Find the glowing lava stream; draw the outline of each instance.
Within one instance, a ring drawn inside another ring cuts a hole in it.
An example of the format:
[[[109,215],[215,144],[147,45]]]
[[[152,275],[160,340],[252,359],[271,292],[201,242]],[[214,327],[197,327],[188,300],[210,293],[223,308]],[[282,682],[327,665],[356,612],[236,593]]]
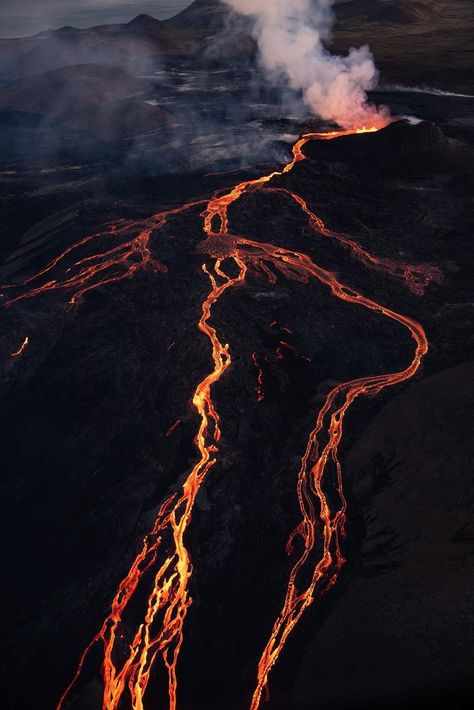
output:
[[[340,540],[345,534],[346,502],[344,495],[341,466],[338,457],[338,448],[342,437],[344,417],[351,404],[362,394],[374,396],[386,388],[403,382],[414,376],[428,350],[428,342],[422,326],[415,321],[381,305],[341,283],[334,274],[318,266],[306,255],[269,244],[249,240],[229,234],[227,208],[250,187],[267,183],[267,176],[258,180],[240,184],[229,194],[211,201],[205,213],[205,228],[208,238],[201,246],[202,250],[216,258],[239,257],[264,273],[274,283],[277,276],[269,269],[269,264],[288,278],[306,282],[313,277],[329,288],[337,298],[381,314],[407,328],[416,344],[414,356],[407,368],[399,372],[360,378],[338,385],[328,395],[309,438],[299,471],[297,491],[302,520],[290,536],[287,547],[288,554],[292,554],[296,537],[301,539],[303,547],[291,570],[283,607],[275,622],[268,642],[260,658],[257,675],[257,683],[249,710],[259,710],[263,693],[268,691],[269,674],[277,661],[289,636],[305,611],[312,604],[317,591],[322,594],[335,583],[338,573],[345,561],[340,548]],[[290,195],[310,218],[313,226],[325,236],[333,236],[350,248],[357,257],[368,266],[374,265],[394,275],[393,262],[375,259],[355,243],[327,230],[323,222],[311,212],[302,198],[287,190],[280,190]],[[415,293],[422,294],[427,284],[440,279],[437,269],[418,267],[409,268],[404,266],[397,273]],[[330,463],[334,466],[340,506],[335,512],[331,510],[329,498],[323,487],[325,473]],[[322,549],[320,559],[313,565],[310,558],[315,546],[318,525],[322,532]],[[301,150],[308,137],[304,137],[296,146],[290,169],[303,158]],[[320,436],[326,432],[328,442],[321,446]],[[220,228],[213,232],[213,225],[216,218],[220,221]],[[309,582],[299,582],[299,577],[309,577]],[[321,590],[317,589],[319,582],[326,582]],[[413,281],[414,272],[418,278]]]
[[[190,602],[188,582],[193,570],[184,541],[184,536],[190,521],[195,499],[208,472],[216,463],[217,444],[220,438],[219,418],[211,398],[211,389],[232,363],[228,345],[221,344],[215,329],[209,323],[212,307],[226,290],[244,282],[247,267],[236,257],[239,275],[231,279],[222,269],[220,259],[216,260],[212,274],[204,264],[203,270],[209,277],[212,288],[202,306],[202,316],[199,322],[199,330],[207,336],[212,344],[213,370],[198,386],[193,397],[193,404],[201,419],[195,442],[200,453],[200,459],[186,479],[179,497],[172,496],[161,507],[153,530],[146,539],[126,578],[122,582],[112,604],[111,611],[100,631],[83,654],[76,675],[56,707],[61,708],[80,674],[87,654],[95,642],[102,641],[104,646],[104,660],[102,671],[104,685],[103,710],[114,710],[118,708],[124,693],[128,688],[132,708],[139,710],[143,709],[143,699],[155,659],[160,654],[168,671],[170,708],[176,708],[177,675],[176,666],[183,639],[183,625]],[[139,626],[130,645],[128,657],[119,670],[113,656],[122,615],[145,573],[158,563],[158,553],[164,549],[167,541],[173,549],[159,566],[154,578],[153,589],[149,598],[144,622]],[[223,281],[219,286],[218,279]]]
[[[216,331],[209,323],[213,306],[227,290],[243,284],[249,269],[265,274],[270,281],[276,282],[275,270],[287,278],[306,282],[313,278],[329,288],[338,299],[373,311],[398,323],[408,330],[416,344],[415,354],[408,367],[401,372],[363,377],[337,386],[329,394],[317,418],[301,462],[297,490],[302,519],[288,541],[288,552],[296,557],[291,569],[284,603],[259,662],[256,687],[251,702],[251,710],[258,710],[271,672],[290,634],[311,602],[333,585],[344,562],[339,543],[344,533],[346,507],[338,451],[346,411],[359,395],[377,395],[381,390],[407,380],[415,374],[429,347],[423,328],[415,321],[377,303],[341,283],[334,274],[320,267],[302,253],[232,235],[229,231],[228,208],[247,192],[264,189],[290,196],[308,217],[314,230],[323,236],[335,239],[349,249],[363,264],[401,278],[414,292],[421,294],[428,283],[439,278],[439,273],[431,267],[413,267],[374,257],[352,240],[328,229],[302,198],[285,188],[267,186],[273,179],[289,172],[304,158],[303,149],[306,142],[313,139],[327,140],[352,132],[337,131],[327,134],[309,134],[294,145],[292,161],[280,171],[240,183],[229,192],[156,214],[143,222],[118,222],[99,234],[84,238],[67,249],[37,274],[16,285],[4,288],[31,288],[10,298],[4,306],[51,291],[64,290],[71,291],[70,304],[76,304],[89,291],[101,285],[133,276],[140,269],[148,267],[157,272],[167,272],[152,256],[150,242],[153,232],[163,227],[171,216],[205,203],[203,226],[206,236],[197,250],[215,261],[202,267],[212,287],[203,304],[198,329],[210,340],[214,369],[197,385],[192,403],[201,420],[195,441],[200,456],[179,492],[169,497],[159,509],[154,527],[145,539],[127,575],[121,582],[102,627],[83,653],[74,677],[58,703],[57,710],[62,709],[81,674],[86,657],[95,643],[103,644],[103,710],[117,710],[128,693],[132,710],[144,710],[143,700],[155,660],[160,656],[168,672],[169,709],[175,710],[177,702],[177,662],[183,640],[184,623],[191,600],[188,585],[193,570],[185,540],[197,495],[209,471],[216,463],[221,432],[219,418],[212,399],[212,388],[232,364],[229,346],[221,343]],[[67,268],[65,280],[52,279],[41,285],[33,286],[34,281],[66,263],[71,254],[97,237],[112,237],[125,236],[124,242],[98,254],[80,259]],[[145,587],[151,576],[153,580],[143,621],[125,640],[123,618],[129,604],[142,582]],[[238,273],[232,277],[224,269],[225,260],[231,261]],[[337,492],[338,505],[332,510],[333,490]],[[130,230],[138,230],[138,236],[129,239]],[[319,559],[313,559],[317,543]],[[327,474],[331,466],[335,476]]]
[[[15,358],[19,357],[23,354],[27,347],[29,343],[29,338],[30,337],[26,336],[23,341],[21,345],[16,351],[12,352],[10,356]]]

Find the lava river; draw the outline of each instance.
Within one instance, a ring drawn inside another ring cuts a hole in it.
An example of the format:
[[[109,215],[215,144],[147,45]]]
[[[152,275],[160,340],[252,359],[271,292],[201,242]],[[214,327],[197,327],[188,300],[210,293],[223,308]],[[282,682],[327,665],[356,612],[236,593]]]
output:
[[[310,140],[329,140],[349,132],[338,132],[309,134],[295,143],[292,160],[282,170],[237,184],[233,189],[159,213],[141,222],[121,221],[106,225],[102,231],[86,237],[69,247],[37,273],[20,283],[3,286],[4,307],[56,291],[65,293],[71,305],[77,307],[90,290],[131,277],[145,268],[164,278],[168,269],[153,257],[151,237],[176,215],[200,207],[204,236],[197,249],[203,255],[202,276],[209,281],[209,291],[203,303],[197,328],[209,341],[212,351],[211,370],[195,389],[192,402],[200,422],[195,437],[197,460],[178,492],[167,498],[158,510],[153,528],[141,543],[136,558],[118,588],[102,626],[83,653],[77,671],[57,704],[57,710],[65,709],[77,686],[91,648],[100,646],[102,658],[103,710],[117,710],[123,706],[138,710],[145,707],[145,694],[156,662],[163,664],[168,676],[169,710],[177,708],[177,666],[185,631],[185,621],[192,601],[189,588],[193,565],[185,542],[196,498],[210,470],[218,464],[221,422],[212,397],[213,386],[224,376],[232,361],[231,347],[222,341],[211,322],[213,307],[228,290],[242,287],[250,270],[264,275],[272,284],[280,277],[305,283],[315,280],[327,287],[334,297],[396,322],[410,333],[414,347],[405,370],[363,377],[337,385],[328,395],[318,413],[302,457],[296,486],[301,520],[290,536],[287,549],[293,560],[282,605],[258,664],[254,692],[250,702],[250,710],[258,710],[268,691],[269,677],[288,638],[308,607],[334,584],[345,561],[340,546],[345,533],[346,508],[341,467],[338,456],[346,412],[360,395],[375,395],[414,376],[429,346],[421,324],[355,291],[303,253],[232,234],[227,210],[245,194],[269,191],[298,204],[317,237],[336,240],[367,268],[385,272],[389,277],[401,280],[415,294],[422,295],[426,286],[440,276],[431,266],[413,266],[374,256],[344,234],[331,231],[300,196],[285,188],[272,186],[273,179],[287,173],[304,159],[303,147]],[[130,615],[125,635],[123,619],[135,595],[145,588],[147,599],[145,614],[130,634]],[[81,256],[82,248],[99,245],[93,255]],[[29,341],[26,335],[23,345],[11,355],[20,358]],[[337,495],[328,496],[326,482],[330,478]],[[257,395],[260,401],[264,395],[259,370]],[[255,353],[252,360],[258,369]]]

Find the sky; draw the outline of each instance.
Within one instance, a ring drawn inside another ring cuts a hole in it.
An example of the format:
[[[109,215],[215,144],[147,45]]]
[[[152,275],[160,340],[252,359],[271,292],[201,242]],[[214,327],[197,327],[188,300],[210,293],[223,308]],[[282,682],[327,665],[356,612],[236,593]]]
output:
[[[126,2],[122,0],[0,0],[0,37],[28,36],[47,29],[54,29],[67,25],[79,27],[87,27],[93,25],[117,22],[125,22],[142,13],[150,14],[159,19],[164,19],[172,16],[190,4],[192,0],[138,0]]]

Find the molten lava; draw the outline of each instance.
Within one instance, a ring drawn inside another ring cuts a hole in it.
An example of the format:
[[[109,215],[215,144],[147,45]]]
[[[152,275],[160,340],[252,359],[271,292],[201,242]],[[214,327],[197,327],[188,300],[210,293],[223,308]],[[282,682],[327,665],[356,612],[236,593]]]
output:
[[[29,338],[30,337],[26,336],[19,348],[15,351],[11,353],[11,357],[19,357],[23,354],[29,343]]]
[[[155,662],[160,658],[168,675],[169,709],[177,709],[177,664],[184,637],[184,622],[192,601],[188,587],[193,570],[185,540],[197,495],[218,459],[221,423],[212,398],[213,387],[224,375],[232,362],[230,346],[222,342],[211,322],[212,308],[227,291],[243,285],[250,270],[264,274],[273,284],[279,276],[306,283],[314,279],[324,285],[337,299],[360,307],[395,322],[407,330],[414,341],[414,352],[406,368],[399,372],[361,377],[332,388],[316,418],[299,469],[297,491],[301,520],[288,539],[287,552],[293,558],[284,601],[259,662],[250,710],[259,710],[271,673],[289,636],[308,607],[334,584],[345,561],[340,546],[345,533],[346,510],[341,467],[338,455],[346,413],[358,396],[377,394],[414,376],[429,346],[421,324],[378,303],[342,283],[336,275],[315,264],[309,255],[231,234],[227,210],[245,194],[267,190],[294,201],[304,213],[316,235],[337,241],[364,265],[402,280],[411,291],[421,296],[427,284],[439,279],[439,272],[431,267],[413,266],[373,256],[353,240],[326,227],[301,197],[287,188],[270,186],[273,179],[288,173],[305,158],[303,148],[309,140],[330,140],[351,131],[304,135],[294,146],[292,160],[282,169],[256,179],[241,182],[227,192],[153,215],[143,222],[117,222],[67,248],[38,273],[19,284],[6,286],[12,293],[5,306],[54,291],[67,291],[70,304],[77,304],[91,290],[132,276],[145,267],[163,275],[168,270],[153,258],[150,238],[174,216],[204,204],[202,215],[205,236],[197,251],[205,256],[202,272],[211,285],[202,306],[198,329],[208,339],[212,349],[212,369],[196,388],[191,402],[200,420],[196,436],[197,462],[187,476],[179,492],[170,496],[158,510],[153,528],[144,539],[127,575],[121,582],[102,627],[85,650],[74,677],[57,704],[57,710],[64,708],[83,670],[84,662],[93,646],[102,645],[103,710],[117,710],[125,705],[135,710],[144,709],[144,699]],[[124,614],[139,590],[148,596],[143,619],[131,629],[130,614],[125,631]],[[119,242],[93,255],[73,260],[83,247],[108,240]],[[257,371],[257,400],[264,400],[263,373],[256,352],[251,359]],[[327,482],[332,480],[338,502],[327,495]],[[176,421],[166,433],[170,436],[182,420]],[[28,342],[28,338],[14,355],[21,355]],[[280,348],[292,349],[291,345],[282,341]],[[65,275],[54,276],[66,266]]]

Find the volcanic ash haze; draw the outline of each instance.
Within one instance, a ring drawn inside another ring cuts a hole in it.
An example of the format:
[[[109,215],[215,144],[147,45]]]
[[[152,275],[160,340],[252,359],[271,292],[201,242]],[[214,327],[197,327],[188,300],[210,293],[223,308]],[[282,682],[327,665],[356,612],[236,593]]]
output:
[[[225,0],[237,12],[255,19],[254,32],[259,48],[262,64],[272,79],[279,80],[282,76],[293,89],[302,91],[306,105],[317,115],[346,129],[355,129],[365,127],[383,127],[387,122],[388,113],[386,109],[379,109],[368,103],[366,92],[377,85],[378,73],[369,47],[352,48],[346,57],[333,55],[323,46],[323,40],[329,37],[334,21],[332,10],[333,0]]]

